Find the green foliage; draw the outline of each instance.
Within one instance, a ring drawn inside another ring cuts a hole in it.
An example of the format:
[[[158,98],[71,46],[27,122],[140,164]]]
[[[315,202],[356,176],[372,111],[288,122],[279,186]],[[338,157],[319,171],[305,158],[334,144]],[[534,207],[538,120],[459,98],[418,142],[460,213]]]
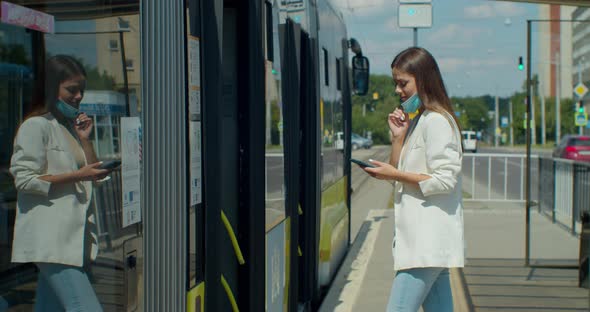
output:
[[[394,87],[391,76],[383,75],[370,75],[369,93],[365,96],[353,96],[352,121],[352,131],[362,135],[367,131],[371,131],[373,140],[375,144],[390,144],[389,130],[387,122],[387,115],[400,105],[399,97],[395,93]],[[460,112],[459,118],[461,125],[464,129],[482,130],[486,129],[490,121],[488,115],[490,100],[493,108],[493,99],[489,96],[481,96],[483,97],[453,98],[452,101],[455,110]],[[376,101],[373,100],[373,92],[379,93],[379,99]],[[362,105],[366,105],[367,109],[363,118],[362,109]],[[374,107],[372,112],[370,107]]]
[[[352,95],[352,101],[353,105],[352,110],[352,132],[364,135],[365,131],[371,131],[374,144],[389,144],[390,140],[389,135],[389,130],[387,122],[387,115],[400,105],[399,99],[395,94],[391,76],[383,75],[370,75],[369,91],[366,96],[360,96]],[[373,94],[375,92],[379,93],[379,100],[373,100]],[[365,116],[362,116],[363,104],[366,107]]]
[[[462,98],[454,97],[450,99],[453,104],[453,108],[458,118],[462,128],[466,130],[471,130],[478,131],[487,130],[490,120],[488,114],[490,103],[489,105],[490,100],[493,101],[490,96],[482,96],[478,97],[466,97]]]
[[[27,57],[27,53],[26,53],[24,45],[16,44],[10,45],[6,44],[2,44],[0,41],[0,62],[12,63],[22,65],[30,65],[31,61]]]
[[[387,115],[400,105],[399,98],[395,93],[391,77],[386,75],[370,75],[369,93],[365,96],[352,96],[352,131],[361,135],[365,135],[367,131],[371,131],[374,144],[389,144],[389,131],[387,123]],[[476,97],[451,97],[454,109],[457,114],[462,128],[466,130],[481,131],[485,139],[493,140],[494,130],[494,117],[488,113],[495,111],[495,98],[489,94]],[[511,97],[499,98],[499,117],[510,117],[509,102],[512,102],[512,115],[514,120],[506,128],[502,128],[502,132],[508,136],[510,126],[513,127],[515,140],[517,144],[525,142],[525,131],[523,127],[524,115],[526,108],[525,102],[526,91],[515,92]],[[560,99],[560,112],[561,134],[577,133],[577,128],[574,121],[575,102],[571,99]],[[535,109],[535,123],[537,143],[541,143],[541,99],[539,95],[541,91],[538,77],[536,75],[532,77],[533,102]],[[555,137],[555,98],[545,98],[546,139],[551,142]],[[374,102],[373,97],[374,92],[379,93],[379,99]],[[363,118],[363,104],[366,108],[365,115]],[[526,90],[526,84],[523,83],[523,90]]]
[[[105,71],[100,74],[98,68],[94,67],[90,67],[89,65],[85,65],[86,70],[87,74],[87,84],[89,89],[96,90],[115,90],[115,77],[111,76]]]

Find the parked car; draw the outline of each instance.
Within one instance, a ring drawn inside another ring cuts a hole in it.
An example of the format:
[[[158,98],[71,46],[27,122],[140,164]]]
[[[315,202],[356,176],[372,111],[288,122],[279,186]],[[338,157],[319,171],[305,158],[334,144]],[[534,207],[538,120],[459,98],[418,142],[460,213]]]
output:
[[[353,133],[351,135],[351,146],[352,150],[355,150],[361,148],[370,149],[372,146],[373,142],[371,139],[365,138],[357,134]]]
[[[562,158],[579,161],[590,161],[590,136],[578,135],[564,135],[558,146],[554,149],[553,154],[553,158]]]
[[[463,141],[463,145],[464,151],[470,151],[474,153],[478,152],[477,151],[477,133],[474,131],[462,131]]]

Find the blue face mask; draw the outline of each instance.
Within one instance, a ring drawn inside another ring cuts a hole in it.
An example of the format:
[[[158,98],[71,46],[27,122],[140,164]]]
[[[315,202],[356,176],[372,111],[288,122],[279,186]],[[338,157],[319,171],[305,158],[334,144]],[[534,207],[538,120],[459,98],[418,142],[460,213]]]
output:
[[[60,99],[58,99],[56,103],[56,107],[59,112],[69,119],[75,119],[79,114],[79,110]]]
[[[421,101],[418,95],[418,93],[416,93],[413,95],[401,104],[402,107],[405,113],[413,113],[417,111],[421,105]]]

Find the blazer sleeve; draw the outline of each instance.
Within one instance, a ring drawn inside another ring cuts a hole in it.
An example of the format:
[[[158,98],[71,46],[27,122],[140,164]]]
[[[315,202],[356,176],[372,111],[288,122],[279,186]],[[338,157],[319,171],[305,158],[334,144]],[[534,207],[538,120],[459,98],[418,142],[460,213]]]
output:
[[[449,120],[439,113],[430,113],[430,120],[426,121],[423,133],[425,144],[426,158],[426,162],[429,172],[423,174],[429,175],[431,178],[420,182],[419,185],[424,196],[428,196],[440,194],[447,194],[452,192],[457,184],[458,176],[461,172],[461,152],[461,144],[457,135],[458,130]]]
[[[21,125],[14,142],[14,149],[11,161],[10,171],[14,178],[16,188],[19,193],[25,193],[48,196],[51,183],[38,178],[46,174],[47,166],[47,154],[46,150],[48,142],[47,122],[40,118],[30,118]]]

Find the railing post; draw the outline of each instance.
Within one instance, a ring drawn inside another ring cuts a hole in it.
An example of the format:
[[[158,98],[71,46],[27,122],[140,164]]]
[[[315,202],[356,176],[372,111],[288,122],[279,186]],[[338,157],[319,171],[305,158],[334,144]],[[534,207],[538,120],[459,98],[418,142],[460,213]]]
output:
[[[537,187],[538,191],[537,192],[537,196],[539,196],[538,201],[539,199],[539,203],[537,206],[537,211],[540,215],[542,209],[540,208],[543,204],[543,198],[541,197],[543,193],[543,186],[542,188],[543,182],[543,173],[544,175],[543,168],[543,163],[545,162],[545,158],[539,157],[537,161],[537,164],[539,168],[540,169],[536,171],[540,174],[537,178],[538,184],[537,182]]]

